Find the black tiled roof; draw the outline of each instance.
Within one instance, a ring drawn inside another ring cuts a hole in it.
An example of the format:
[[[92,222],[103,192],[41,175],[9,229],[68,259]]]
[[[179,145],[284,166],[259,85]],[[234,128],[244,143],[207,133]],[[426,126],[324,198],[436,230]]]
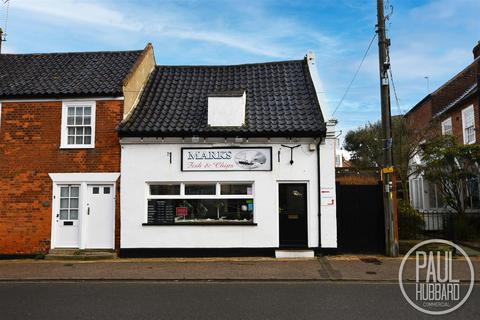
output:
[[[4,99],[13,98],[25,98],[95,96],[122,96],[122,82],[129,72],[142,52],[140,51],[85,52],[69,53],[29,54],[0,54],[0,98]]]
[[[120,136],[154,137],[168,136],[263,136],[267,137],[282,136],[294,136],[315,137],[324,135],[326,128],[306,60],[223,66],[157,66],[149,79],[139,103],[129,117],[121,123],[118,129]],[[241,127],[212,127],[208,125],[208,96],[231,95],[246,90],[246,117],[245,125]]]

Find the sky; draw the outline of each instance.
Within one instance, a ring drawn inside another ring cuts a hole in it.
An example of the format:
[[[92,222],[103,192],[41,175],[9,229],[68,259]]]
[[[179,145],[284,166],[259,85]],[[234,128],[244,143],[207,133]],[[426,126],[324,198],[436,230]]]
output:
[[[374,41],[354,83],[340,106],[339,102],[358,67],[375,32],[376,16],[376,1],[372,0],[166,0],[157,1],[137,0],[10,0],[7,29],[7,41],[3,43],[3,53],[22,53],[143,49],[148,42],[153,43],[157,63],[163,65],[232,64],[302,59],[309,50],[315,52],[318,70],[324,91],[326,108],[333,111],[344,136],[347,131],[380,119],[378,67],[378,45]],[[385,0],[390,17],[387,23],[388,35],[391,39],[390,53],[392,70],[399,104],[392,93],[392,114],[405,113],[429,92],[435,89],[473,61],[472,49],[480,38],[480,0]],[[5,29],[5,4],[0,10],[0,26]]]

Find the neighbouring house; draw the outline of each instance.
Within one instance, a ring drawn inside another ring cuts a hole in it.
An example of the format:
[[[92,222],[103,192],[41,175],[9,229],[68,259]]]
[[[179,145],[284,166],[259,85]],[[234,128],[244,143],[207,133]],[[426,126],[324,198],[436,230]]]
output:
[[[307,255],[315,249],[337,248],[335,181],[335,121],[331,121],[318,95],[320,91],[313,55],[309,54],[303,60],[218,66],[156,66],[135,108],[122,122],[118,129],[121,147],[121,229],[120,246],[122,254],[129,254],[141,250],[151,252],[162,250],[228,250],[232,253],[236,249],[307,249]]]
[[[119,203],[120,147],[116,128],[136,103],[139,94],[155,64],[152,45],[148,44],[144,50],[130,51],[58,53],[36,54],[0,54],[0,255],[44,253],[54,248],[90,248],[114,249],[119,243]]]
[[[480,80],[480,42],[473,48],[474,61],[464,69],[433,92],[429,94],[419,102],[409,111],[405,115],[408,125],[416,130],[416,134],[423,136],[425,141],[436,136],[448,134],[454,135],[460,143],[471,144],[480,142],[479,104],[480,100],[479,90]],[[421,211],[446,211],[445,205],[436,186],[423,179],[422,175],[410,176],[409,183],[411,205]],[[465,191],[466,207],[471,211],[478,211],[480,207],[480,191],[478,187],[478,180],[469,182],[474,186],[471,193]],[[420,159],[417,155],[412,164],[418,163]]]

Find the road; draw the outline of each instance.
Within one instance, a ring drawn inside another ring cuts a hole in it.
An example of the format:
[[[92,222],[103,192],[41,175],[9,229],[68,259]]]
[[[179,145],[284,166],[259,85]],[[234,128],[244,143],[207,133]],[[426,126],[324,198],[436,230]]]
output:
[[[70,320],[79,319],[201,319],[263,319],[383,319],[415,319],[428,317],[415,310],[403,299],[397,284],[391,283],[323,282],[0,282],[0,316],[1,320],[20,319],[66,319]],[[480,319],[480,286],[477,285],[467,303],[458,310],[442,319]]]

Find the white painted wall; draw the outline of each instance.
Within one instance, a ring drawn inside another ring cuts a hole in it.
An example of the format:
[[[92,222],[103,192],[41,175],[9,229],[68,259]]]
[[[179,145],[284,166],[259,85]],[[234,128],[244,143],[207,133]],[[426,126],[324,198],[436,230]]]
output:
[[[294,149],[294,166],[290,165],[290,150],[277,143],[259,144],[244,144],[245,147],[258,146],[272,146],[273,170],[265,172],[251,171],[229,172],[184,172],[180,170],[181,147],[231,146],[223,144],[179,144],[157,143],[146,141],[134,144],[125,143],[125,138],[122,142],[121,174],[121,248],[182,248],[279,247],[278,214],[278,182],[308,182],[308,243],[310,247],[318,247],[318,210],[317,151],[309,151],[309,145],[313,140],[298,142],[285,143],[291,145],[302,143],[301,147]],[[194,181],[198,182],[217,181],[254,181],[254,221],[257,226],[143,226],[147,219],[147,182],[160,182],[163,181]],[[322,215],[322,241],[332,246],[336,241],[336,223],[334,207],[331,207],[324,219]],[[334,172],[334,159],[330,162],[324,160],[322,167],[332,165],[330,172]],[[172,152],[172,163],[169,162],[168,152]],[[326,149],[331,145],[327,144],[321,148]],[[279,149],[281,160],[279,164],[278,160]]]
[[[243,95],[239,97],[208,97],[208,124],[212,126],[242,126],[245,122],[245,115],[246,95],[243,91]]]
[[[335,171],[335,158],[336,154],[335,149],[336,140],[335,135],[335,121],[327,122],[327,136],[320,146],[320,161],[321,169],[320,173],[321,189],[321,194],[322,198],[321,205],[321,248],[336,248],[337,246],[336,206]]]

